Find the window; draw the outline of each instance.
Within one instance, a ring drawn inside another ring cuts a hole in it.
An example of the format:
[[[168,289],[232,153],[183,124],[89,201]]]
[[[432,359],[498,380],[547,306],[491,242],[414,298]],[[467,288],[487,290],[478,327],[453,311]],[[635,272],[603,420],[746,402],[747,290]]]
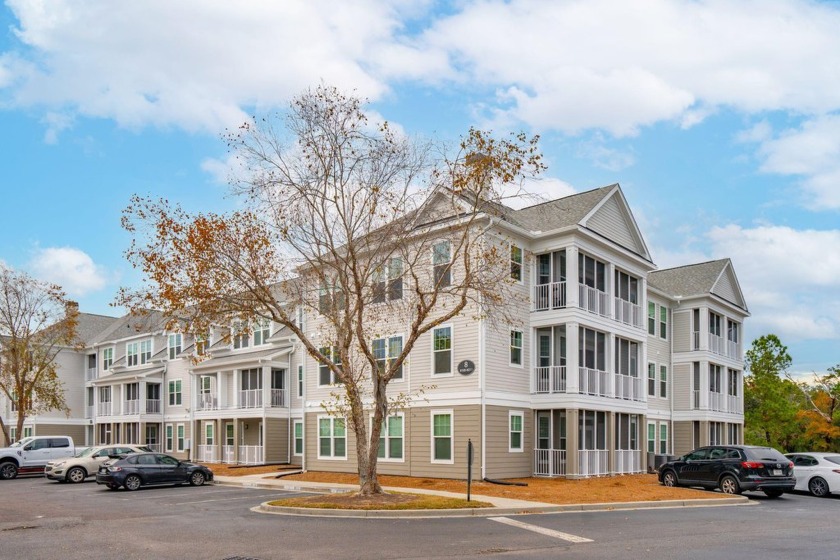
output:
[[[728,395],[733,397],[739,395],[740,379],[740,372],[737,370],[729,369],[728,390]]]
[[[522,282],[523,255],[522,248],[512,244],[510,246],[510,278],[518,282]]]
[[[522,437],[523,433],[523,412],[509,412],[509,452],[523,452],[523,441]]]
[[[432,412],[432,462],[444,462],[453,463],[452,412]]]
[[[638,356],[639,346],[637,342],[632,341],[616,337],[614,345],[615,349],[615,361],[614,365],[616,373],[627,376],[634,377],[638,377]]]
[[[523,334],[521,330],[512,329],[510,332],[510,365],[521,366],[523,365],[522,356],[523,338]]]
[[[301,398],[303,397],[304,383],[304,376],[303,365],[298,365],[297,372],[297,379],[298,397]]]
[[[168,348],[169,360],[175,360],[182,350],[182,333],[174,333],[169,335],[168,340]]]
[[[381,459],[399,460],[403,459],[404,419],[402,414],[387,417],[383,422],[381,429],[378,456]]]
[[[660,429],[659,454],[664,455],[668,453],[668,427],[667,423],[663,422],[659,425]]]
[[[319,365],[319,386],[325,386],[341,382],[339,380],[326,362],[321,362]],[[330,347],[320,347],[320,352],[336,366],[340,369],[341,365],[341,359],[337,347],[334,346]]]
[[[723,443],[723,422],[709,422],[709,445],[719,445]]]
[[[146,364],[151,360],[152,348],[152,340],[144,340],[144,341],[129,343],[126,345],[127,361],[127,365],[130,366],[142,365]]]
[[[656,364],[649,361],[648,366],[648,396],[652,397],[656,397]]]
[[[639,450],[639,432],[638,428],[639,422],[639,416],[635,414],[625,414],[617,413],[614,420],[615,426],[615,445],[617,450]]]
[[[581,410],[579,414],[578,425],[579,435],[578,450],[607,450],[607,427],[606,412],[601,411]]]
[[[722,393],[722,370],[721,366],[713,364],[709,364],[709,388],[710,392],[717,393]]]
[[[226,441],[225,445],[230,446],[235,446],[234,430],[234,426],[231,422],[225,425],[226,435]]]
[[[402,353],[403,345],[403,341],[402,336],[395,336],[387,338],[374,339],[372,345],[372,352],[377,361],[379,372],[383,374],[390,365],[391,361],[397,358]],[[401,364],[394,374],[392,379],[403,379],[403,368]]]
[[[398,300],[402,298],[403,292],[403,282],[402,278],[403,268],[402,258],[396,257],[388,260],[388,262],[381,267],[375,272],[373,288],[373,303],[383,303],[387,300]]]
[[[433,328],[433,374],[452,374],[452,327],[449,326]]]
[[[579,268],[578,273],[580,284],[605,292],[606,278],[606,264],[583,253],[578,253]]]
[[[727,324],[727,341],[737,344],[739,340],[739,324],[728,319]]]
[[[205,445],[215,445],[214,423],[207,423],[205,426]]]
[[[177,424],[177,451],[181,452],[185,450],[185,426],[182,424]]]
[[[451,285],[451,247],[449,241],[443,241],[433,245],[433,257],[434,281],[436,286],[446,287]]]
[[[128,343],[126,346],[127,365],[129,367],[138,365],[138,342]]]
[[[171,424],[167,424],[165,428],[165,441],[166,451],[172,452],[174,447],[173,427]]]
[[[99,403],[111,403],[111,387],[100,387],[99,394]]]
[[[169,391],[169,406],[180,406],[182,403],[182,381],[179,379],[169,381],[168,387]]]
[[[709,314],[709,332],[713,335],[720,337],[722,332],[722,316],[710,311]]]
[[[648,302],[648,334],[652,336],[656,336],[656,304],[653,302]]]
[[[107,371],[110,369],[113,363],[113,356],[114,348],[105,348],[103,351],[103,370]]]
[[[319,458],[346,458],[346,431],[344,419],[339,418],[319,417]]]
[[[580,349],[579,366],[594,370],[605,371],[606,369],[605,361],[606,357],[606,335],[604,333],[581,327],[579,330]]]
[[[667,326],[668,308],[664,306],[660,306],[659,309],[660,313],[659,324],[659,337],[662,339],[667,339]]]
[[[654,422],[648,422],[647,429],[647,441],[648,439],[647,451],[650,453],[655,453],[656,449],[656,426]]]
[[[270,334],[270,320],[263,318],[256,320],[254,328],[253,337],[254,346],[266,344]]]
[[[303,422],[295,420],[294,423],[294,455],[298,456],[303,455],[303,447],[304,443],[303,434]]]
[[[199,333],[195,335],[195,354],[199,356],[204,355],[210,346],[210,339],[209,335]]]
[[[660,365],[660,398],[667,398],[667,378],[668,380],[667,371],[667,365]]]
[[[233,349],[248,348],[250,341],[247,331],[247,325],[242,321],[236,321],[233,323],[232,334]]]
[[[622,271],[616,270],[615,273],[615,283],[616,297],[634,304],[638,304],[638,279]]]

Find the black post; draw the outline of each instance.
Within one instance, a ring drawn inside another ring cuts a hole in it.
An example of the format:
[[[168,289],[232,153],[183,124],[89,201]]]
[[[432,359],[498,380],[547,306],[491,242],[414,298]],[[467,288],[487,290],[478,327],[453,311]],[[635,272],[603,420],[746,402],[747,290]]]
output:
[[[472,470],[473,458],[473,445],[470,438],[468,439],[467,454],[467,501],[470,502]]]

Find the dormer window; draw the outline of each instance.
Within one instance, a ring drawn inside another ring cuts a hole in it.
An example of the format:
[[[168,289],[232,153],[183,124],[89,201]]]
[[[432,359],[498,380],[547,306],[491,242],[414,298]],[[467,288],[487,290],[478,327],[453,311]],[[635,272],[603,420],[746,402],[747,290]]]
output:
[[[195,355],[201,356],[205,354],[210,346],[210,339],[209,335],[205,334],[195,334]]]
[[[255,346],[265,344],[267,344],[267,340],[270,335],[270,320],[262,318],[264,319],[257,319],[255,323],[253,335],[253,341]]]
[[[113,363],[113,348],[105,348],[103,351],[103,371],[106,371],[110,369]]]
[[[168,355],[170,360],[175,360],[182,351],[182,333],[171,333],[168,338]]]
[[[233,325],[233,333],[232,340],[234,349],[246,348],[249,346],[250,342],[249,336],[247,332],[246,324],[241,321],[235,321]]]
[[[128,343],[126,346],[126,354],[127,364],[130,368],[132,366],[143,365],[149,363],[151,359],[152,347],[152,340],[143,340],[143,341]]]

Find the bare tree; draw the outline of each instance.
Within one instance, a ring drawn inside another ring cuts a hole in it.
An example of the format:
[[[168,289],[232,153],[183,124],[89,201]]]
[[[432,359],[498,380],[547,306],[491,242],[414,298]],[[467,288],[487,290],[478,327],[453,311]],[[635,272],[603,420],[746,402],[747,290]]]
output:
[[[133,309],[155,307],[171,317],[186,318],[200,332],[235,317],[248,320],[269,319],[293,331],[311,357],[328,367],[336,383],[334,398],[324,406],[341,418],[355,435],[361,495],[381,493],[376,468],[382,422],[395,410],[408,405],[414,394],[388,395],[388,384],[398,376],[420,336],[460,315],[510,321],[505,303],[511,300],[510,249],[490,227],[507,208],[500,204],[502,191],[543,170],[536,139],[517,134],[503,140],[471,129],[451,156],[435,157],[431,144],[404,138],[385,123],[373,124],[365,115],[361,99],[321,86],[296,97],[283,117],[247,123],[227,138],[244,171],[231,185],[243,202],[242,210],[224,214],[192,215],[164,201],[134,197],[125,212],[123,224],[135,237],[126,257],[145,273],[146,282],[139,290],[122,290],[118,302]],[[384,338],[390,332],[406,333],[399,343]],[[301,308],[309,319],[305,327],[296,318]]]
[[[76,305],[68,300],[59,286],[39,281],[25,274],[0,265],[0,390],[9,400],[17,416],[15,425],[17,434],[21,434],[26,418],[50,410],[60,410],[69,413],[64,397],[64,388],[58,376],[56,358],[61,350],[77,347],[76,330],[78,319],[78,310]],[[8,427],[0,414],[0,426],[7,445],[11,443]]]

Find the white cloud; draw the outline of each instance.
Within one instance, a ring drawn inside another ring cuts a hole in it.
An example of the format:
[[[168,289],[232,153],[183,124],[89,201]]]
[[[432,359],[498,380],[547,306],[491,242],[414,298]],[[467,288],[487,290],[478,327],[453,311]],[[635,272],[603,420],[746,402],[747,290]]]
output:
[[[79,297],[103,289],[108,283],[107,274],[103,268],[95,264],[92,258],[83,251],[70,247],[39,248],[28,265],[35,277],[60,285],[72,297]]]
[[[524,181],[521,187],[510,185],[502,189],[503,203],[512,208],[518,209],[551,200],[575,194],[576,190],[569,184],[559,179],[551,177],[541,177],[534,179],[528,179]]]

